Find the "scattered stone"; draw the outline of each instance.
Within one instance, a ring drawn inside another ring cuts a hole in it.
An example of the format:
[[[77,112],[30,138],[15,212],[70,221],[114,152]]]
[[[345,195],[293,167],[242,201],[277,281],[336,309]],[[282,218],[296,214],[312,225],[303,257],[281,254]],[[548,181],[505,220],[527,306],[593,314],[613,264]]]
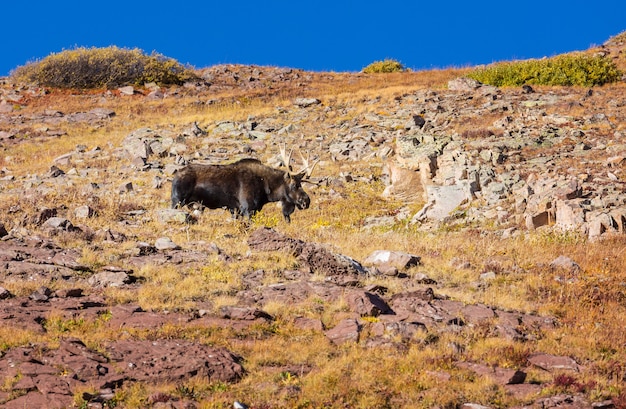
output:
[[[248,239],[248,244],[250,248],[256,251],[284,251],[292,254],[308,267],[312,272],[319,273],[327,276],[329,280],[342,285],[354,285],[360,276],[371,273],[366,269],[357,261],[344,255],[333,253],[318,244],[308,243],[285,236],[270,228],[262,228],[253,232]]]
[[[314,98],[296,98],[294,101],[294,105],[295,105],[301,108],[304,108],[319,104],[322,102],[318,99]]]
[[[126,241],[127,237],[122,233],[117,232],[112,230],[108,229],[104,229],[98,230],[94,235],[99,239],[105,242],[113,242],[120,243]]]
[[[474,189],[469,183],[462,182],[451,186],[427,186],[426,191],[427,191],[428,201],[426,205],[413,217],[412,222],[422,221],[427,219],[438,220],[440,221],[450,217],[451,213],[464,204],[468,203],[472,200]]]
[[[47,176],[51,178],[57,178],[57,177],[65,175],[65,172],[64,172],[56,166],[51,166]],[[62,159],[57,158],[55,161],[59,162],[63,162],[65,161]],[[64,162],[66,163],[68,163],[69,162]]]
[[[357,290],[352,290],[345,295],[345,298],[350,310],[358,314],[362,317],[367,316],[372,317],[376,317],[382,314],[388,314],[392,312],[386,302],[379,296],[369,292]]]
[[[167,223],[171,222],[183,224],[188,223],[192,221],[190,214],[182,210],[178,209],[160,209],[157,213],[157,219],[162,223]]]
[[[220,308],[220,313],[223,318],[238,320],[251,320],[262,319],[272,321],[273,317],[269,314],[263,311],[259,310],[255,308],[237,307],[231,306],[225,306]]]
[[[580,369],[579,365],[572,358],[565,356],[557,356],[549,354],[538,353],[528,358],[528,361],[533,365],[550,372],[554,371],[563,370],[568,370],[578,372]]]
[[[474,403],[465,403],[460,406],[460,409],[493,409],[490,407]]]
[[[103,271],[92,276],[87,280],[90,285],[94,287],[120,287],[134,282],[135,278],[131,276],[127,273],[123,271]]]
[[[577,273],[581,271],[581,267],[578,264],[568,257],[562,255],[554,259],[550,264],[550,269],[555,270],[567,271],[571,273]]]
[[[127,182],[120,186],[119,193],[123,194],[132,192],[134,190],[132,182]]]
[[[360,334],[362,328],[356,320],[352,319],[345,319],[340,322],[335,327],[330,330],[326,331],[326,337],[333,343],[338,345],[350,342],[354,343],[358,343]]]
[[[324,326],[321,320],[317,319],[302,317],[295,317],[293,323],[294,327],[304,330],[310,330],[320,332],[324,330]]]
[[[105,345],[103,353],[89,349],[80,339],[70,338],[62,338],[58,348],[41,345],[10,349],[0,359],[0,372],[9,377],[19,376],[20,381],[9,385],[8,390],[18,397],[5,404],[7,408],[30,407],[63,408],[72,406],[74,392],[78,391],[82,385],[88,384],[101,392],[95,395],[83,395],[96,402],[100,399],[113,399],[115,390],[133,382],[152,382],[156,384],[183,382],[200,376],[210,382],[237,382],[245,373],[240,363],[241,358],[222,348],[216,348],[183,340],[170,340],[144,341],[124,340],[111,342]],[[63,377],[56,376],[60,369],[68,375]]]
[[[118,90],[120,93],[120,95],[127,96],[134,95],[135,91],[133,86],[126,86],[118,88]]]
[[[67,231],[69,232],[78,230],[68,219],[61,217],[51,217],[45,221],[42,226],[45,229],[61,231]]]
[[[376,250],[364,259],[363,263],[367,265],[374,265],[380,268],[383,266],[392,266],[400,270],[404,270],[414,266],[418,266],[420,263],[420,257],[415,255],[396,251],[382,250]]]
[[[156,240],[155,244],[155,248],[162,251],[165,250],[179,250],[181,247],[175,243],[170,239],[166,237],[161,237]]]
[[[74,212],[74,215],[78,218],[90,218],[95,216],[96,214],[95,210],[90,207],[87,205],[84,205],[77,207]]]
[[[57,216],[57,209],[42,208],[39,212],[35,217],[33,217],[32,223],[38,226],[42,225],[45,222],[49,219]]]
[[[482,84],[478,81],[467,77],[459,77],[448,82],[448,89],[452,91],[473,91],[481,87]]]
[[[43,286],[45,287],[41,287],[32,293],[29,298],[34,301],[42,302],[46,301],[50,298],[52,294],[52,290],[50,288]]]

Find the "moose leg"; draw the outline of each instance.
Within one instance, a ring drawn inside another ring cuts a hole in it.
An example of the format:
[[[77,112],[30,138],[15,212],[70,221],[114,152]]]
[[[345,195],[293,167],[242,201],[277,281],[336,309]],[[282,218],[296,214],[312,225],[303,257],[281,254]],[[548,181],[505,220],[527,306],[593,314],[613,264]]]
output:
[[[286,222],[290,224],[290,216],[295,210],[296,204],[285,201],[282,201],[282,213]]]

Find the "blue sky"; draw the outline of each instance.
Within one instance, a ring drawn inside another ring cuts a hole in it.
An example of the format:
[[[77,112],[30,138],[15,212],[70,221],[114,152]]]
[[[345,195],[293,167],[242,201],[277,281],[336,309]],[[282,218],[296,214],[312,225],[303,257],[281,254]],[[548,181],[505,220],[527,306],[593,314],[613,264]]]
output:
[[[198,68],[227,63],[253,64],[297,68],[315,71],[357,72],[371,62],[391,58],[414,70],[469,66],[504,60],[538,58],[600,45],[611,37],[626,30],[626,0],[611,0],[602,2],[533,0],[517,1],[506,0],[481,2],[436,0],[428,2],[412,1],[348,1],[334,0],[302,1],[256,1],[240,0],[168,2],[154,1],[24,1],[10,0],[1,5],[0,76],[8,75],[12,69],[53,53],[79,46],[139,48],[148,53],[154,51]]]

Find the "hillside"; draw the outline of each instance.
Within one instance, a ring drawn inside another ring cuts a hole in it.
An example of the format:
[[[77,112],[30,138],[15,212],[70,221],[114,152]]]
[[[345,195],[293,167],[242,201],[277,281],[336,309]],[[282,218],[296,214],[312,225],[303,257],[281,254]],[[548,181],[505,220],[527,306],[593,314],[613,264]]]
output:
[[[591,88],[545,87],[495,88],[464,79],[470,68],[386,74],[322,73],[275,67],[223,65],[197,70],[201,80],[178,87],[126,87],[114,90],[75,91],[46,89],[0,79],[0,320],[0,405],[7,407],[231,408],[236,400],[252,408],[626,408],[626,192],[626,82]],[[282,145],[294,150],[292,168],[299,168],[306,157],[317,166],[303,186],[312,200],[309,209],[295,210],[287,224],[275,203],[268,204],[250,220],[233,219],[228,211],[194,206],[170,209],[171,180],[188,163],[223,164],[250,156],[278,169]],[[626,71],[623,33],[589,53],[605,53]]]

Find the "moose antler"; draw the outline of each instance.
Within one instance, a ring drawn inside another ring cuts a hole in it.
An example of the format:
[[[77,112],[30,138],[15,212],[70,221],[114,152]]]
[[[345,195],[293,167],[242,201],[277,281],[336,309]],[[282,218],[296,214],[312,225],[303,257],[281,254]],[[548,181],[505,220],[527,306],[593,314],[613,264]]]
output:
[[[292,172],[291,161],[293,150],[292,148],[287,155],[286,143],[282,143],[279,147],[280,151],[280,156],[283,164],[291,175],[302,175],[303,179],[307,179],[311,177],[313,170],[319,161],[319,159],[315,160],[311,166],[310,161],[310,151],[307,152],[307,157],[305,158],[301,151],[297,150],[302,161],[302,168],[297,172]]]
[[[291,164],[290,164],[293,151],[293,149],[290,150],[288,156],[286,153],[286,145],[287,144],[283,143],[279,146],[280,152],[280,156],[283,163],[283,164],[288,171],[290,174],[291,172]]]
[[[299,151],[299,154],[302,160],[303,166],[302,170],[297,173],[303,173],[305,179],[309,179],[310,178],[315,167],[318,163],[319,159],[315,160],[311,166],[310,163],[310,151],[307,152],[307,156],[306,158],[303,156],[301,151]]]

